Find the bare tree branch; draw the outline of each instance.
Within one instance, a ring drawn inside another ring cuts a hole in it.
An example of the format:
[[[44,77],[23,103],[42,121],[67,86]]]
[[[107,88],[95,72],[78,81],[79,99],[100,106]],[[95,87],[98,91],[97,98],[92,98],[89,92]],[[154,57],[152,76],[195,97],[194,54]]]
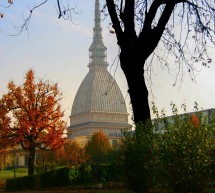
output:
[[[29,26],[32,15],[35,10],[45,4],[48,0],[44,0],[43,2],[35,6],[31,9],[29,11],[30,13],[28,17],[24,19],[24,23],[19,27],[18,26],[14,26],[15,28],[18,32],[17,34],[11,34],[11,36],[16,36],[20,35],[23,31],[24,30],[28,31]]]
[[[35,11],[36,10],[48,2],[48,0],[43,0],[42,2],[34,6],[32,7],[34,8],[29,8],[29,15],[25,18],[24,16],[24,21],[22,25],[20,26],[14,26],[14,27],[17,32],[18,33],[12,34],[9,35],[14,36],[18,36],[24,31],[28,31],[30,23],[32,16]],[[76,6],[71,8],[69,4],[65,5],[64,5],[62,1],[58,0],[56,0],[57,4],[57,11],[59,20],[61,18],[62,18],[66,20],[70,19],[72,22],[72,13],[77,14],[80,12],[76,12]],[[0,13],[0,17],[3,17],[3,14]]]

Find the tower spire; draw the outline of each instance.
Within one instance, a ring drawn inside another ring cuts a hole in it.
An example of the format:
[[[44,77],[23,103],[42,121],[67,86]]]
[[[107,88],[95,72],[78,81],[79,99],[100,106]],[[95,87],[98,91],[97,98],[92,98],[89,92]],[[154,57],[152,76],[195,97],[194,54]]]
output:
[[[100,17],[101,17],[100,7],[99,0],[95,0],[95,17],[94,19],[95,25],[93,29],[93,41],[89,49],[90,55],[90,60],[89,67],[90,69],[94,69],[96,67],[107,67],[106,56],[106,52],[107,48],[104,45],[102,35],[101,21]]]

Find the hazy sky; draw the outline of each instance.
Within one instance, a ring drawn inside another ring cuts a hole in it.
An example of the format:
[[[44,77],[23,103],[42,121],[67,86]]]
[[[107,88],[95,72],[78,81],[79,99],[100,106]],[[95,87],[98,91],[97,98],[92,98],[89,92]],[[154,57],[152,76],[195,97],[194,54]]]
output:
[[[8,9],[3,8],[3,1],[0,1],[0,12],[4,12],[4,18],[0,20],[0,95],[6,92],[7,83],[12,80],[20,84],[22,83],[26,72],[32,67],[35,72],[37,78],[45,78],[58,83],[64,97],[63,104],[68,119],[77,90],[88,71],[89,55],[88,49],[92,41],[94,21],[94,0],[77,0],[77,6],[76,11],[81,12],[78,14],[73,14],[73,22],[57,18],[56,7],[55,1],[51,1],[42,7],[36,10],[32,17],[29,27],[28,32],[24,32],[18,36],[9,36],[16,33],[14,26],[20,26],[23,22],[23,17],[28,17],[28,8],[33,6],[32,2],[41,2],[39,1],[24,1],[14,0],[14,4]],[[167,112],[167,115],[171,115],[170,110],[170,101],[174,102],[180,109],[181,103],[186,103],[188,111],[192,111],[196,100],[202,108],[215,108],[215,67],[213,62],[209,69],[202,69],[196,76],[196,81],[192,82],[188,76],[185,76],[183,82],[173,86],[175,78],[174,75],[169,74],[166,70],[162,70],[158,64],[154,64],[153,84],[147,86],[152,88],[153,95],[150,91],[149,99],[150,103],[154,101],[158,109],[165,108]],[[110,34],[108,29],[109,19],[107,18],[102,22],[104,43],[108,49],[108,61],[109,65],[108,69],[115,78],[126,100],[128,112],[131,114],[128,94],[126,81],[120,67],[113,63],[119,51],[114,34]]]

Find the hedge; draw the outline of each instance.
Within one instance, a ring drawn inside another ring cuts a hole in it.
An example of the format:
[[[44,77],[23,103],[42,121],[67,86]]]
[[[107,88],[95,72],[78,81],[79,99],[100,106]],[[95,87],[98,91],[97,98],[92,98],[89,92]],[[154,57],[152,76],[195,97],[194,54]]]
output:
[[[49,187],[59,187],[66,186],[72,184],[80,184],[94,182],[100,182],[109,181],[120,178],[122,174],[121,167],[120,165],[108,164],[103,164],[97,165],[91,164],[93,165],[82,165],[82,166],[78,168],[74,167],[74,166],[69,169],[68,167],[64,167],[41,174],[34,175],[32,176],[28,176],[12,179],[7,180],[6,185],[6,191],[28,190],[44,188]]]
[[[71,168],[70,173],[70,178],[72,183],[74,184],[76,183],[80,184],[92,182],[100,182],[109,181],[117,179],[121,179],[123,175],[122,172],[122,166],[118,164],[92,164],[90,165],[83,165],[77,169],[78,168],[73,167]]]
[[[35,189],[47,187],[52,187],[59,186],[57,187],[66,186],[70,184],[69,173],[69,169],[68,167],[64,167],[56,170],[51,171],[46,173],[37,175],[20,177],[21,178],[10,179],[6,181],[6,191],[13,191],[31,189]]]

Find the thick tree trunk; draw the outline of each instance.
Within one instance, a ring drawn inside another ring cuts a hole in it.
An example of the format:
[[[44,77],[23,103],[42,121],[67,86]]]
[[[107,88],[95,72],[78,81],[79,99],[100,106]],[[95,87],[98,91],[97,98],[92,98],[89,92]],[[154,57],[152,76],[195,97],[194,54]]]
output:
[[[133,119],[135,123],[144,122],[150,118],[150,110],[148,100],[148,91],[145,83],[144,72],[144,65],[146,60],[154,50],[157,46],[165,29],[165,27],[174,9],[175,5],[181,2],[186,2],[183,0],[167,0],[169,1],[156,0],[152,1],[151,5],[149,5],[149,9],[145,9],[145,15],[143,21],[143,27],[139,35],[137,36],[135,28],[135,5],[136,1],[132,0],[125,1],[121,0],[121,5],[120,14],[116,9],[116,3],[112,0],[106,0],[108,11],[110,15],[119,45],[121,49],[120,58],[121,67],[126,77],[129,89],[129,93],[133,110]],[[159,20],[156,26],[152,28],[153,21],[156,15],[157,11],[164,3],[165,7],[162,12]]]
[[[29,175],[34,175],[34,170],[35,156],[35,147],[31,147],[33,148],[30,148],[29,153],[28,168],[28,175],[31,176]]]
[[[121,47],[120,59],[121,65],[122,68],[127,80],[129,90],[128,91],[130,96],[132,108],[133,108],[133,119],[134,123],[143,123],[148,119],[150,119],[150,111],[148,99],[148,90],[146,86],[144,75],[144,65],[145,61],[141,53],[141,52],[133,50],[127,51],[130,49],[124,49]]]

